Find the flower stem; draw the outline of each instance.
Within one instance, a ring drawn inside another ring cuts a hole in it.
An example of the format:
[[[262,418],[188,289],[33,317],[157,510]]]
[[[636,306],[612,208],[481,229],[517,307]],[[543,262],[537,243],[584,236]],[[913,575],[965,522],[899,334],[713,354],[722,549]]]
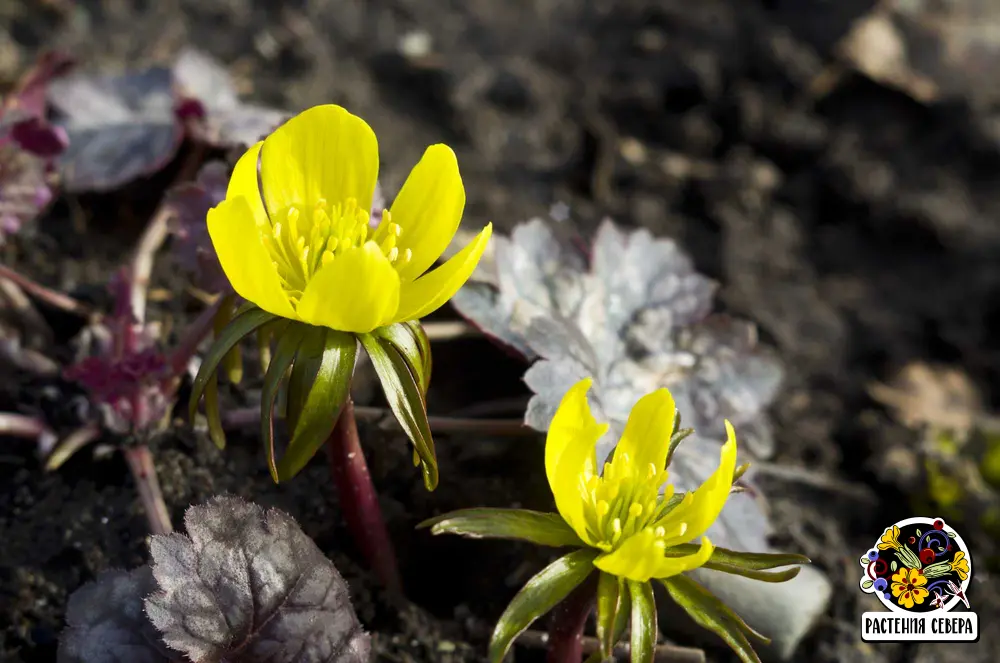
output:
[[[537,437],[542,434],[526,426],[521,419],[495,419],[461,418],[429,415],[427,420],[434,433],[463,433],[509,437]],[[376,425],[385,430],[399,430],[398,421],[389,408],[356,406],[354,410],[354,417],[358,420]],[[239,428],[259,425],[260,407],[250,407],[229,410],[223,417],[224,427]]]
[[[595,600],[596,592],[597,574],[592,574],[586,580],[569,594],[553,611],[548,633],[547,663],[580,663],[583,658],[583,632]]]
[[[136,483],[137,489],[147,517],[151,534],[156,535],[171,534],[173,529],[168,510],[164,500],[150,450],[146,445],[138,445],[123,449],[126,461]]]
[[[341,507],[348,529],[373,571],[387,590],[402,595],[402,585],[393,545],[389,536],[360,442],[352,400],[349,396],[342,409],[334,429],[326,443],[327,455],[332,478],[337,490]]]

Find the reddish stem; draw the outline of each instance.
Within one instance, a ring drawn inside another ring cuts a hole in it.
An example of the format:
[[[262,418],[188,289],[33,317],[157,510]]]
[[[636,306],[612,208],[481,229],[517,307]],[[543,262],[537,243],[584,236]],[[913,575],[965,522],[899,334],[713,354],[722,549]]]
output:
[[[583,632],[592,609],[596,596],[596,574],[592,574],[588,578],[554,608],[548,632],[548,640],[547,663],[579,663],[584,659]]]
[[[139,496],[145,510],[151,534],[160,535],[173,533],[173,529],[168,510],[164,500],[150,450],[146,445],[126,447],[124,453],[126,461],[136,483]]]
[[[84,317],[88,317],[92,314],[90,309],[66,294],[41,285],[8,267],[0,264],[0,277],[10,280],[27,293],[58,309]]]
[[[340,414],[334,429],[327,441],[326,446],[331,475],[337,490],[343,515],[350,533],[374,572],[386,589],[397,594],[402,594],[402,585],[393,545],[383,518],[378,499],[360,443],[352,400],[348,398]]]

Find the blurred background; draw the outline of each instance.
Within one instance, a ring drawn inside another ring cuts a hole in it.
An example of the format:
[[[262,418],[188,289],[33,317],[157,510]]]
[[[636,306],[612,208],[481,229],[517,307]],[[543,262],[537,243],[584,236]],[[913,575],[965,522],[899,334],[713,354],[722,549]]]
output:
[[[590,235],[604,217],[678,240],[701,271],[720,282],[719,308],[756,322],[763,343],[775,348],[787,367],[785,382],[773,408],[777,472],[763,480],[775,527],[775,544],[809,555],[833,582],[829,604],[792,655],[794,660],[915,663],[1000,660],[1000,638],[989,625],[1000,616],[998,569],[1000,442],[995,415],[1000,399],[1000,6],[996,0],[407,0],[103,0],[7,0],[0,4],[0,81],[8,90],[44,50],[72,53],[82,69],[113,73],[170,63],[192,45],[224,66],[243,100],[293,113],[317,103],[340,103],[369,122],[380,139],[383,189],[394,193],[428,144],[444,141],[456,149],[468,194],[465,227],[473,230],[492,220],[500,232],[563,203],[580,232]],[[41,476],[13,450],[0,493],[6,535],[0,538],[0,660],[52,662],[66,594],[104,567],[142,562],[144,527],[117,468],[82,466],[67,474]],[[978,645],[869,645],[859,641],[858,616],[875,605],[858,590],[858,559],[889,523],[915,514],[946,517],[959,528],[978,565],[970,598],[985,631]],[[481,661],[489,626],[517,585],[503,585],[524,558],[507,555],[461,572],[454,584],[476,589],[472,595],[414,581],[413,607],[397,614],[384,606],[363,579],[351,584],[383,638],[379,661]],[[69,195],[40,224],[37,255],[19,258],[38,274],[68,281],[105,281],[125,243],[133,240],[167,184],[153,180],[112,193]],[[244,459],[207,460],[179,442],[160,455],[168,502],[177,510],[204,494],[235,487],[217,479],[222,462],[254,466],[261,495],[271,491],[252,443]],[[291,489],[271,498],[310,523],[310,533],[329,544],[337,535],[324,487]],[[414,484],[388,496],[416,514],[468,504],[444,489],[437,505]],[[412,553],[409,570],[469,555],[464,542],[428,545]],[[513,385],[519,378],[498,353],[480,359],[483,372]],[[81,214],[90,225],[85,243],[64,234]],[[726,650],[710,649],[709,660],[728,661]],[[84,534],[96,517],[113,524]],[[385,461],[381,477],[392,476],[396,461]],[[516,661],[542,660],[522,650]]]

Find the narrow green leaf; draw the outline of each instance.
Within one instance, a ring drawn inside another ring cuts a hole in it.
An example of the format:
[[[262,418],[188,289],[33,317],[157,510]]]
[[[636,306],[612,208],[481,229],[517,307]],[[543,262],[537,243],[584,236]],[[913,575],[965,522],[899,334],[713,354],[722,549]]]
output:
[[[653,663],[654,659],[657,636],[657,616],[653,591],[651,582],[627,581],[631,602],[631,663]]]
[[[257,308],[253,308],[235,317],[217,336],[204,357],[198,373],[193,382],[189,405],[189,418],[193,421],[197,406],[209,380],[216,372],[222,360],[236,344],[246,336],[277,316]]]
[[[226,439],[221,420],[217,375],[213,373],[204,389],[205,412],[208,428],[210,438],[213,442],[220,450],[225,449],[226,443]]]
[[[551,610],[587,578],[594,569],[593,562],[599,552],[595,549],[585,548],[573,552],[554,561],[528,581],[512,600],[498,621],[492,636],[489,648],[489,658],[492,663],[500,663],[507,653],[514,640],[537,619]]]
[[[275,401],[280,387],[289,369],[293,364],[298,350],[303,340],[304,330],[302,325],[290,325],[278,339],[275,350],[264,377],[261,395],[261,433],[270,472],[275,483],[279,482],[274,441],[273,413]]]
[[[741,479],[751,467],[751,463],[747,462],[735,468],[733,476],[731,483],[735,483]]]
[[[695,581],[683,575],[677,575],[660,581],[666,588],[673,600],[680,605],[697,624],[717,634],[737,655],[743,663],[762,663],[746,636],[751,636],[768,645],[770,640],[751,628],[726,605]]]
[[[665,466],[669,466],[673,456],[680,443],[695,432],[693,428],[681,429],[681,415],[679,410],[676,410],[673,424],[673,428],[668,448],[667,458],[666,456]]]
[[[870,588],[874,585],[874,581],[870,579],[866,579],[862,584],[862,588],[866,590]]]
[[[402,323],[410,328],[417,343],[419,348],[422,365],[423,387],[425,394],[428,388],[432,373],[432,358],[430,342],[425,330],[418,320],[413,320]]]
[[[321,366],[324,355],[326,343],[326,329],[319,327],[308,327],[304,334],[286,385],[285,402],[285,417],[289,431],[293,436],[298,424],[298,419]]]
[[[256,304],[249,301],[243,300],[236,309],[233,317],[238,317],[243,314],[249,311],[257,308]]]
[[[411,441],[420,460],[425,486],[430,491],[436,488],[438,481],[438,471],[433,439],[427,418],[425,398],[417,377],[412,371],[407,362],[393,344],[383,338],[368,334],[363,334],[358,337],[370,358],[380,381],[388,403],[400,425]]]
[[[455,534],[471,538],[492,538],[527,541],[539,545],[557,547],[570,546],[583,547],[584,543],[562,517],[554,513],[546,513],[523,509],[489,508],[471,508],[451,512],[426,520],[416,527],[421,528],[430,527],[433,534]]]
[[[396,324],[376,330],[373,335],[391,344],[395,348],[405,361],[409,369],[417,379],[422,393],[426,396],[430,377],[430,348],[424,331],[417,321]]]
[[[599,576],[596,605],[597,609],[596,626],[596,633],[600,646],[600,650],[604,658],[611,658],[616,641],[615,635],[620,613],[622,609],[622,595],[626,594],[621,578],[602,572]]]
[[[241,382],[243,373],[242,356],[239,344],[235,344],[224,357],[221,363],[221,370],[225,373],[228,380],[232,385]],[[233,319],[234,313],[232,301],[236,294],[226,295],[227,299],[219,308],[213,321],[214,332],[217,337]]]
[[[357,354],[357,342],[353,334],[326,329],[314,328],[320,332],[321,346],[314,345],[319,341],[312,337],[306,338],[296,359],[289,385],[289,402],[297,401],[291,405],[298,408],[294,421],[292,438],[283,456],[278,462],[278,475],[281,480],[286,480],[296,475],[316,453],[332,432],[344,403],[349,395]],[[317,360],[316,347],[321,347],[322,351]]]
[[[265,325],[256,330],[256,337],[258,352],[259,364],[262,372],[266,372],[271,360],[271,349],[272,331],[269,325]]]
[[[704,564],[705,568],[767,582],[784,582],[797,576],[801,570],[800,565],[811,563],[810,559],[802,555],[782,553],[754,553],[738,551],[716,547],[708,563]],[[676,557],[694,554],[700,547],[696,544],[681,544],[667,549],[664,554],[669,557]],[[780,571],[768,571],[772,568],[791,566],[793,567]]]

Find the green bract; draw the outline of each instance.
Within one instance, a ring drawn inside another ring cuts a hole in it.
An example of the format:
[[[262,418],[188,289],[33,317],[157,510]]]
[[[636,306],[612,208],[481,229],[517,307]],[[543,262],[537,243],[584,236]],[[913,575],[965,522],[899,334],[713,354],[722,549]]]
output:
[[[276,341],[274,351],[267,359],[261,398],[261,432],[272,476],[276,482],[286,480],[296,475],[330,436],[343,406],[348,397],[360,343],[370,357],[392,410],[414,445],[415,463],[421,466],[426,488],[433,491],[439,481],[433,441],[427,420],[425,397],[431,369],[430,349],[426,335],[418,322],[408,321],[360,334],[340,331],[281,318],[250,304],[241,307],[227,324],[220,329],[205,356],[192,388],[189,406],[192,418],[204,395],[211,438],[222,448],[224,441],[218,406],[217,373],[242,339],[254,335]],[[273,420],[275,403],[282,388],[285,394],[285,415],[292,437],[284,453],[279,457],[275,449]]]

